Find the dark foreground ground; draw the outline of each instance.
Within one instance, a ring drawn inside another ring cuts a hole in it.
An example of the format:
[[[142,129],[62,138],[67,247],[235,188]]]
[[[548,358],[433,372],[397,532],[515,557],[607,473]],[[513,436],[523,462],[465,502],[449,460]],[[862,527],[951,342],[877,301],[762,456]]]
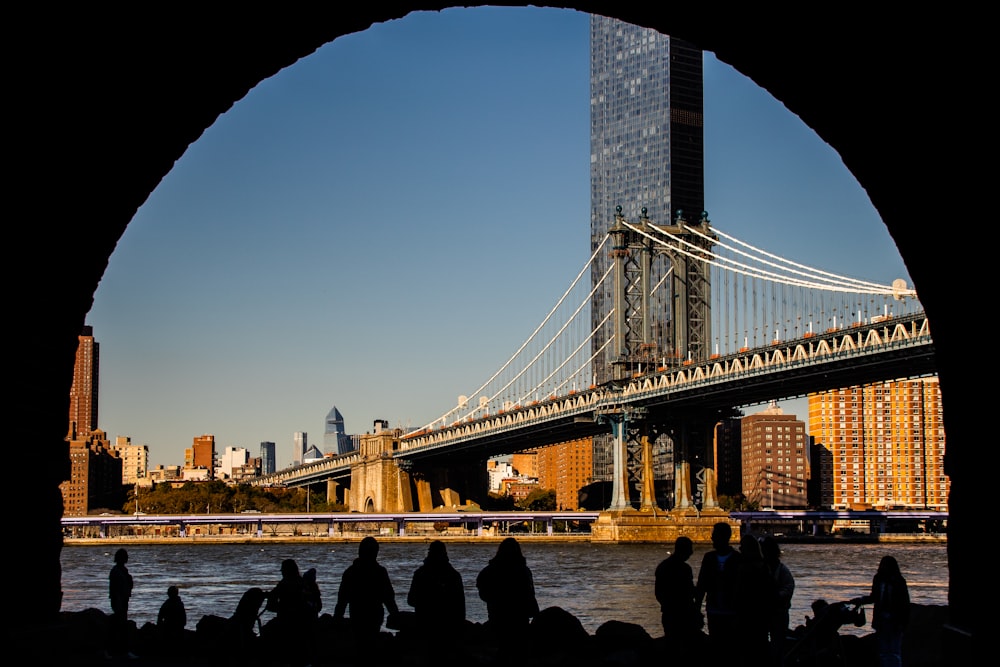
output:
[[[20,627],[17,633],[8,632],[7,648],[22,659],[10,664],[91,666],[100,665],[223,667],[374,667],[661,667],[674,664],[695,667],[712,667],[704,646],[686,658],[667,645],[662,637],[652,638],[641,626],[611,620],[590,635],[570,613],[554,607],[542,611],[534,621],[527,636],[506,638],[499,646],[491,641],[484,626],[469,622],[463,632],[447,640],[428,644],[404,628],[395,635],[384,631],[376,642],[359,646],[345,625],[324,614],[314,632],[290,642],[268,642],[256,635],[239,637],[228,626],[229,619],[207,616],[177,642],[163,642],[152,624],[132,629],[132,651],[137,657],[106,657],[103,644],[109,616],[97,609],[61,613],[58,625]],[[908,667],[942,667],[950,665],[942,643],[948,607],[913,605],[912,623],[905,636],[903,662]],[[859,637],[842,633],[834,653],[818,658],[813,651],[800,651],[795,667],[830,665],[868,667],[878,665],[872,634]],[[727,667],[744,667],[767,664],[764,659],[737,651],[737,658],[724,661]]]

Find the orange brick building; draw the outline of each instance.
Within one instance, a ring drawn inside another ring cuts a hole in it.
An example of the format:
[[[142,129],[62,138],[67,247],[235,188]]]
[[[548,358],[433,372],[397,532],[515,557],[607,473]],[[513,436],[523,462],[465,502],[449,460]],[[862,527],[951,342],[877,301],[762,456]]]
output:
[[[937,376],[917,379],[887,381],[809,395],[809,431],[824,460],[821,476],[821,505],[835,509],[874,509],[911,508],[946,510],[950,483],[944,472],[945,437],[940,389]]]

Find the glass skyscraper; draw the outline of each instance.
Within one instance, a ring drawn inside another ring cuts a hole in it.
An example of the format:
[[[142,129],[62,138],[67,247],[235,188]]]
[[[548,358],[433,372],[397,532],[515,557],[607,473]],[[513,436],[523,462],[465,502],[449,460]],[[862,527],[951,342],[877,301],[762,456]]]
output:
[[[626,220],[636,223],[644,207],[651,224],[670,226],[678,216],[697,224],[704,208],[703,137],[703,82],[702,51],[689,43],[641,27],[593,14],[590,19],[591,165],[591,252],[605,240],[619,205]],[[651,336],[658,357],[673,356],[670,281],[661,284],[671,266],[665,254],[655,254],[651,269],[651,285],[656,286],[650,298]],[[594,474],[596,480],[610,480],[612,468],[610,438],[595,437]],[[608,280],[592,297],[591,318],[595,330],[614,304],[613,283]],[[611,345],[594,358],[594,383],[603,383],[611,378]],[[611,264],[610,246],[606,246],[592,265],[592,285],[596,285]],[[611,319],[594,335],[593,350],[599,350],[613,333]],[[656,470],[658,480],[667,471]]]
[[[324,443],[324,454],[329,455],[339,455],[348,453],[354,450],[354,444],[351,437],[346,432],[344,418],[335,405],[327,414],[325,420]]]
[[[272,474],[277,470],[276,459],[276,446],[274,442],[270,441],[262,441],[260,444],[261,474]]]

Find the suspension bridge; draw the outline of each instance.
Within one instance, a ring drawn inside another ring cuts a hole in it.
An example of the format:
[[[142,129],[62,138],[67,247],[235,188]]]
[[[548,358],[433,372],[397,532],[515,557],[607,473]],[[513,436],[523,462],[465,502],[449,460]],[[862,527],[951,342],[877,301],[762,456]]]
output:
[[[474,486],[487,458],[585,437],[606,437],[612,460],[612,511],[633,507],[629,481],[640,480],[639,508],[653,507],[649,443],[661,437],[671,438],[677,474],[675,498],[681,509],[692,506],[690,478],[692,460],[708,468],[708,495],[701,502],[713,505],[709,428],[733,408],[863,383],[932,375],[936,372],[930,328],[916,294],[901,278],[885,284],[848,277],[779,257],[713,227],[705,213],[691,223],[681,213],[668,225],[657,225],[643,214],[637,222],[624,219],[620,206],[607,236],[592,241],[592,255],[541,323],[492,376],[473,390],[459,396],[455,405],[419,429],[377,429],[356,451],[297,466],[252,480],[253,485],[305,486],[327,481],[350,489],[351,509],[397,511],[429,505],[430,485],[453,488],[460,469]],[[416,484],[416,503],[406,486]]]

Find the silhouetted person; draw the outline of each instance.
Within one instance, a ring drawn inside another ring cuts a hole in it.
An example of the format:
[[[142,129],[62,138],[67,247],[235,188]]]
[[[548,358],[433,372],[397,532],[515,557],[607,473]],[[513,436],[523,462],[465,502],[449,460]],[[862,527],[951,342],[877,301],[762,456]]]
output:
[[[127,551],[123,548],[119,548],[114,555],[114,565],[109,574],[109,597],[112,614],[109,626],[109,638],[107,651],[110,656],[120,656],[124,655],[130,658],[136,657],[129,649],[129,636],[128,613],[129,602],[133,588],[133,579],[126,566],[129,557]]]
[[[487,605],[488,620],[486,624],[495,638],[524,637],[531,620],[539,611],[531,571],[527,565],[519,544],[515,538],[509,536],[501,542],[495,555],[478,575],[476,583],[479,596]]]
[[[260,625],[261,608],[266,602],[269,594],[259,587],[252,587],[243,594],[227,624],[227,637],[224,644],[236,652],[234,657],[239,658],[252,649],[258,637],[256,631]]]
[[[407,603],[414,608],[417,629],[421,636],[426,639],[445,638],[454,638],[456,632],[461,630],[465,620],[466,606],[464,584],[461,575],[450,563],[445,544],[438,539],[430,543],[427,554],[421,566],[414,572],[407,598]]]
[[[785,643],[790,626],[789,611],[795,587],[794,579],[789,569],[781,560],[781,548],[774,536],[766,536],[760,541],[765,565],[768,571],[771,589],[767,617],[768,639],[772,664],[781,664],[782,658],[787,647]]]
[[[184,603],[180,596],[178,587],[173,585],[167,588],[167,599],[162,603],[157,616],[157,626],[160,641],[175,644],[183,639],[187,618]],[[170,650],[177,646],[168,646]]]
[[[281,565],[281,572],[282,576],[278,583],[267,595],[267,604],[266,609],[275,613],[275,620],[282,624],[295,624],[302,621],[306,617],[305,588],[305,583],[299,571],[296,561],[292,559],[285,559]]]
[[[873,580],[870,594],[856,598],[850,602],[857,605],[872,604],[871,626],[875,632],[880,667],[899,667],[902,663],[902,637],[910,618],[910,600],[907,583],[901,572],[897,561],[893,556],[885,555],[881,560]]]
[[[303,576],[304,600],[308,614],[311,620],[317,619],[322,609],[322,599],[320,590],[317,581],[317,572],[315,568],[310,568]]]
[[[760,543],[755,536],[748,534],[743,536],[740,542],[740,556],[737,569],[738,576],[737,615],[739,631],[742,638],[741,647],[744,665],[766,665],[770,660],[769,653],[767,616],[771,600],[771,580],[764,561]]]
[[[295,559],[284,559],[281,565],[281,578],[278,583],[267,595],[266,610],[274,612],[275,616],[262,627],[262,637],[267,641],[269,650],[286,652],[293,663],[304,663],[310,639],[302,636],[303,631],[308,631],[310,618],[306,603],[305,584]]]
[[[830,604],[825,599],[818,599],[811,602],[812,617],[806,616],[804,625],[797,626],[793,634],[797,640],[788,647],[784,657],[791,665],[827,665],[844,664],[844,659],[839,631],[848,616],[845,611],[851,608],[841,603]]]
[[[357,638],[364,641],[369,641],[378,637],[387,610],[391,618],[399,613],[392,584],[387,571],[377,560],[379,545],[374,537],[368,536],[363,539],[359,545],[358,557],[344,571],[338,592],[338,597],[334,612],[334,619],[342,619],[347,610],[352,630]]]
[[[654,589],[655,597],[660,604],[662,625],[671,653],[679,657],[688,657],[693,655],[693,650],[704,623],[697,601],[692,568],[687,561],[693,553],[693,542],[689,537],[681,536],[675,540],[673,552],[656,567]]]
[[[713,527],[711,537],[713,548],[704,555],[699,571],[696,586],[698,609],[704,601],[710,648],[714,660],[719,661],[724,658],[736,658],[740,640],[737,615],[738,575],[740,555],[731,545],[732,527],[728,522],[718,522]]]

